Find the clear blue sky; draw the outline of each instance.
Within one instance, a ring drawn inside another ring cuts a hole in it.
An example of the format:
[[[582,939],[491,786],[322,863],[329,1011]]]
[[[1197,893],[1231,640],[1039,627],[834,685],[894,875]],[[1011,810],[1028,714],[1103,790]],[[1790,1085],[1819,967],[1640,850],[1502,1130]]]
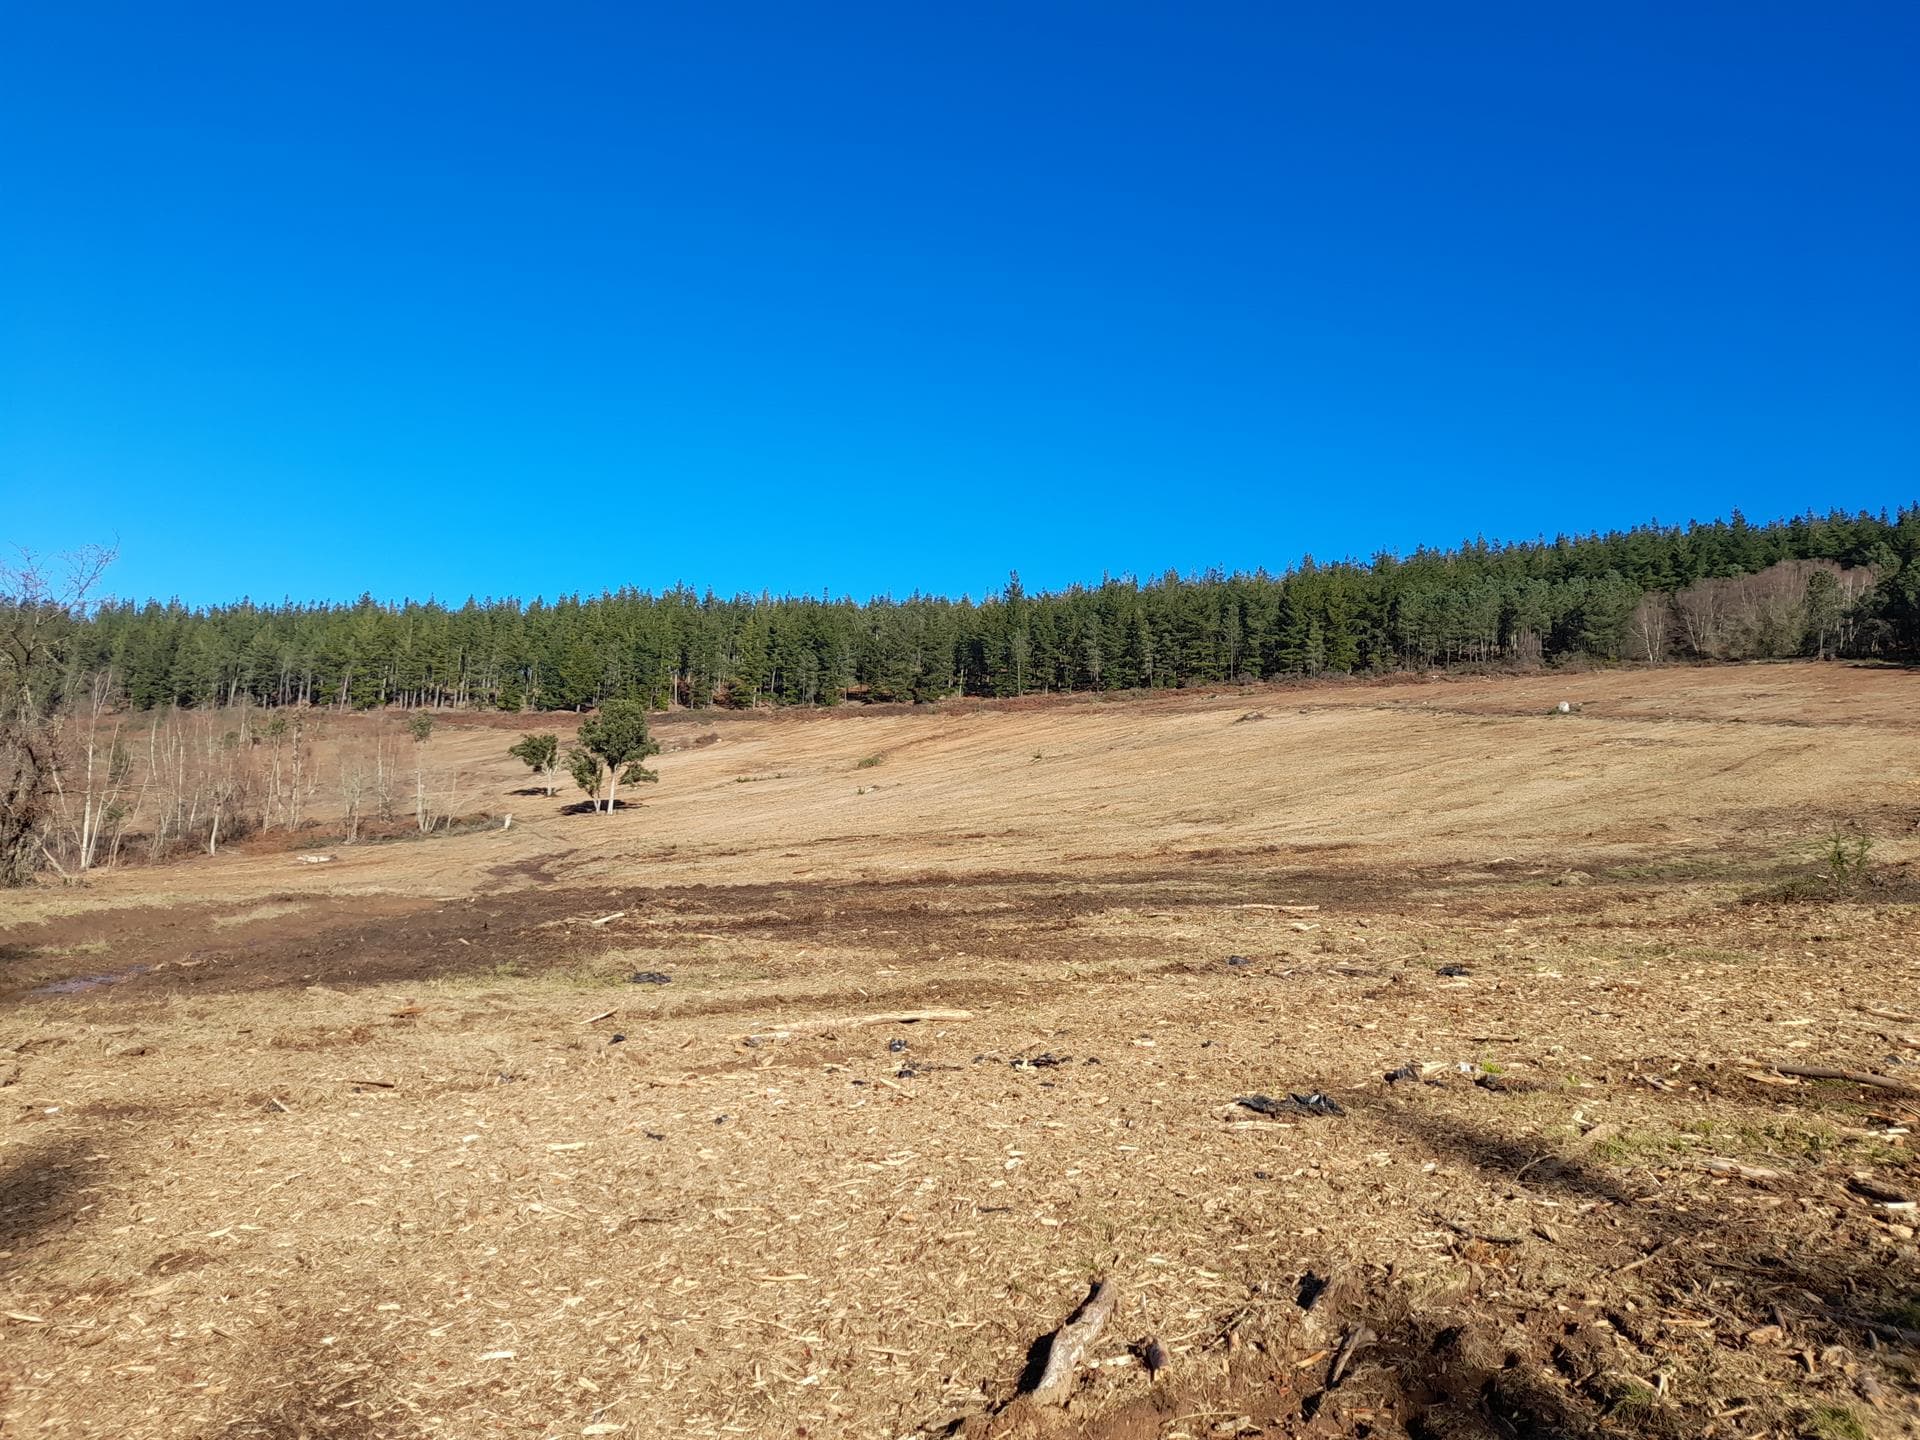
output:
[[[1017,567],[1030,589],[1125,572],[1286,566],[1298,557],[1726,514],[1894,506],[1920,490],[1920,5],[1843,3],[1382,4],[966,3],[108,5],[10,4],[0,49],[0,541],[50,548],[118,537],[117,592],[217,599],[556,593],[625,583],[846,593],[987,591]]]

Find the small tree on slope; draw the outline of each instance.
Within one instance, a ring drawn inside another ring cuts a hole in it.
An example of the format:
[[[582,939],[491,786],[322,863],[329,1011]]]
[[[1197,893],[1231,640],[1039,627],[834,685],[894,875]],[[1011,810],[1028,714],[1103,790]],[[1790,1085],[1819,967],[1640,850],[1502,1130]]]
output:
[[[633,700],[606,701],[598,713],[583,721],[578,732],[580,747],[592,761],[607,768],[609,779],[605,808],[610,816],[613,812],[620,783],[658,782],[658,774],[644,767],[643,760],[660,752],[660,746],[650,736],[645,705]],[[583,774],[577,760],[571,769],[577,781]]]
[[[554,794],[554,775],[559,759],[559,744],[557,735],[546,733],[535,734],[529,733],[507,751],[512,756],[521,760],[540,777],[548,796]]]

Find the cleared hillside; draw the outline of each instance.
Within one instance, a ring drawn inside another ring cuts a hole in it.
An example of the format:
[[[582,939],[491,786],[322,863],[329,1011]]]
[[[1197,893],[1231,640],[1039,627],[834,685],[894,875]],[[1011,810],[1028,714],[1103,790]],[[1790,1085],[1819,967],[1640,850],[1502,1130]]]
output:
[[[1898,1433],[1913,1420],[1914,1218],[1871,1195],[1920,1191],[1909,1143],[1920,1095],[1778,1073],[1796,1064],[1874,1073],[1919,1090],[1920,710],[1910,672],[1784,664],[803,714],[666,716],[660,783],[614,817],[564,814],[505,753],[515,722],[444,720],[431,745],[507,829],[354,847],[269,834],[228,852],[0,899],[6,998],[0,1252],[5,1430],[50,1435],[865,1435],[1036,1430],[1107,1435],[1646,1433]],[[1030,1341],[1058,1323],[1096,1275],[1114,1279],[1122,1306],[1064,1420],[1007,1408]],[[1836,825],[1870,833],[1872,875],[1847,892],[1808,887]],[[1170,1358],[1151,1385],[1127,1346],[1152,1337]],[[928,1009],[965,1015],[907,1025],[876,1017]],[[1324,1091],[1343,1115],[1286,1107]],[[1330,1281],[1324,1300],[1301,1308],[1305,1277]]]

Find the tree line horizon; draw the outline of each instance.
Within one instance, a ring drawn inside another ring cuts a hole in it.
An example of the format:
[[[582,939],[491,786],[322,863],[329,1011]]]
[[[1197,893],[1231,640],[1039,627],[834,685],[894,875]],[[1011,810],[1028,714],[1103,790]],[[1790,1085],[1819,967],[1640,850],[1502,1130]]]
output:
[[[1753,525],[1736,510],[1728,519],[1500,544],[1485,541],[1320,565],[1309,556],[1287,571],[1113,579],[1030,595],[1016,576],[983,601],[914,595],[904,600],[714,595],[679,585],[658,594],[630,588],[558,599],[317,603],[207,605],[109,600],[91,610],[68,637],[72,674],[110,675],[124,703],[135,709],[226,704],[584,710],[611,699],[638,700],[652,709],[929,701],[950,697],[1172,688],[1307,675],[1379,673],[1470,665],[1851,656],[1920,660],[1920,502],[1894,512],[1809,514]]]

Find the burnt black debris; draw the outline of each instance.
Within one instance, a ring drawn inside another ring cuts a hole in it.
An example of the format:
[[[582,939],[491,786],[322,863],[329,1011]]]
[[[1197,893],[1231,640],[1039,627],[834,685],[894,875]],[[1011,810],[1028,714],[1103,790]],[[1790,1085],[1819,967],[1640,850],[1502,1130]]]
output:
[[[1150,1336],[1137,1344],[1133,1349],[1146,1371],[1150,1380],[1169,1364],[1167,1353],[1157,1338]]]
[[[628,978],[628,984],[664,985],[671,983],[671,977],[665,973],[652,971],[635,971]]]
[[[909,1047],[907,1041],[901,1037],[889,1040],[888,1049],[890,1053],[898,1054],[906,1051]]]
[[[1290,1094],[1289,1099],[1293,1105],[1303,1112],[1314,1115],[1341,1116],[1345,1114],[1344,1108],[1330,1097],[1321,1092],[1313,1092],[1306,1095]]]
[[[1470,978],[1472,973],[1467,967],[1456,964],[1448,964],[1437,968],[1436,975],[1445,978]]]
[[[1295,1300],[1298,1308],[1304,1312],[1311,1312],[1327,1289],[1329,1283],[1328,1279],[1311,1270],[1303,1273],[1296,1288]]]
[[[1290,1093],[1285,1100],[1276,1100],[1261,1093],[1238,1097],[1235,1103],[1256,1113],[1270,1116],[1291,1115],[1316,1116],[1343,1116],[1346,1112],[1338,1103],[1324,1093],[1315,1091],[1307,1094]]]

